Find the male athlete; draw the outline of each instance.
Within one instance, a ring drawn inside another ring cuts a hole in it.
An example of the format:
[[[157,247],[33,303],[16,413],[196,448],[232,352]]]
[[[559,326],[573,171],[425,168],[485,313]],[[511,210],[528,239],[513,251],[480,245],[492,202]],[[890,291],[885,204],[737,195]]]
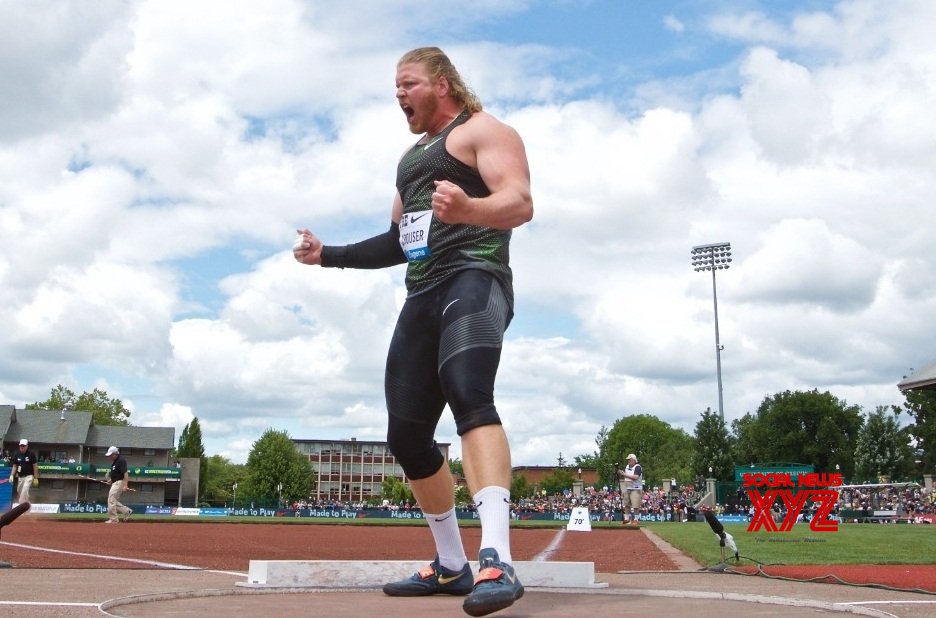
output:
[[[531,220],[533,212],[528,165],[523,143],[516,131],[487,113],[440,48],[415,49],[399,59],[396,76],[396,96],[412,132],[422,136],[399,160],[389,231],[347,246],[326,246],[307,229],[300,230],[293,257],[301,263],[326,267],[379,268],[407,262],[407,295],[389,348],[385,378],[389,447],[404,470],[433,535],[438,555],[427,568],[404,580],[386,584],[382,590],[389,596],[467,595],[462,608],[471,616],[482,616],[510,606],[523,595],[523,588],[513,571],[509,540],[510,448],[492,397],[504,332],[513,315],[512,273],[508,263],[511,230]],[[459,532],[454,509],[453,477],[433,435],[446,403],[452,411],[461,440],[464,470],[482,525],[478,579],[474,582]]]

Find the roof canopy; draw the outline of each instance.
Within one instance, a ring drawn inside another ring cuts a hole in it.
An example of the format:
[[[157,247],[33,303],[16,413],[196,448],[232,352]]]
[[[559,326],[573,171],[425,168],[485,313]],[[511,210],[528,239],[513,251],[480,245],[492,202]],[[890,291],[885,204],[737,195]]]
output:
[[[898,388],[902,391],[923,389],[936,390],[936,359],[923,368],[915,371],[909,376],[905,378],[897,384]]]

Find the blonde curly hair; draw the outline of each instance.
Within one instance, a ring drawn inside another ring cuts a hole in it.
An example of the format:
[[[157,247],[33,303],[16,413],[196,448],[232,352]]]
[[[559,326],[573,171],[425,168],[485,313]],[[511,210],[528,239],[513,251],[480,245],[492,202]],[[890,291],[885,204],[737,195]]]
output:
[[[482,105],[478,97],[466,84],[446,54],[437,47],[422,47],[410,51],[404,54],[397,63],[397,67],[407,64],[424,64],[431,78],[444,77],[449,84],[451,97],[471,114],[482,111]]]

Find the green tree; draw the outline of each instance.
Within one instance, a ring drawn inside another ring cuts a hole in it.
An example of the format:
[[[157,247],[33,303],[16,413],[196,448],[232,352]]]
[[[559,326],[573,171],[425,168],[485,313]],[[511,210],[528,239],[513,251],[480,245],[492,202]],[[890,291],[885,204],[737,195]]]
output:
[[[550,495],[572,489],[574,478],[571,472],[568,468],[556,468],[553,472],[543,477],[541,484],[543,489]]]
[[[26,404],[25,409],[63,410],[67,409],[90,412],[92,413],[92,423],[96,425],[118,425],[125,426],[129,425],[130,411],[125,407],[120,399],[109,397],[106,392],[96,388],[90,392],[86,391],[76,396],[73,391],[60,384],[51,389],[49,400]]]
[[[456,479],[460,478],[464,478],[464,474],[463,463],[458,457],[454,459],[449,459],[449,468],[451,472]]]
[[[388,500],[392,503],[397,504],[407,501],[414,505],[415,501],[415,497],[410,487],[401,480],[395,477],[389,476],[382,481],[382,497]]]
[[[512,476],[510,491],[512,502],[517,503],[520,499],[531,497],[533,489],[524,474],[520,474]]]
[[[854,473],[854,449],[858,433],[864,421],[859,406],[850,406],[829,393],[813,390],[805,392],[786,391],[764,399],[752,421],[739,425],[746,434],[737,437],[750,451],[753,462],[793,462],[813,465],[818,471],[831,471],[838,463],[845,478],[852,478]]]
[[[470,491],[466,485],[455,485],[455,500],[457,508],[462,509],[466,508],[472,501],[472,497]]]
[[[683,430],[673,427],[654,416],[645,414],[636,414],[619,419],[610,430],[604,445],[602,456],[605,460],[623,467],[628,453],[634,453],[640,462],[644,473],[645,486],[659,486],[663,479],[677,479],[677,483],[692,480],[691,458],[694,451],[694,439]],[[616,476],[611,487],[616,487],[618,482]]]
[[[237,482],[239,486],[244,483],[247,477],[247,471],[245,465],[232,463],[226,458],[218,454],[205,458],[205,483],[201,489],[202,500],[214,506],[233,505],[234,494],[233,485]],[[238,503],[244,495],[238,492]]]
[[[597,469],[600,462],[600,459],[596,453],[591,455],[576,455],[573,459],[573,467],[578,468],[593,468]]]
[[[930,390],[913,390],[904,392],[906,400],[902,407],[914,421],[908,428],[910,434],[914,439],[916,448],[921,451],[919,459],[923,470],[931,473],[936,467],[936,391]]]
[[[605,426],[601,426],[595,440],[598,450],[591,455],[578,455],[574,457],[574,461],[575,467],[588,468],[592,468],[596,470],[598,477],[598,482],[599,486],[604,486],[613,487],[617,485],[617,474],[614,464],[616,460],[614,454],[610,454],[606,446],[609,433],[609,429]]]
[[[612,488],[618,486],[618,480],[617,465],[620,455],[612,452],[608,445],[608,437],[610,433],[610,429],[606,426],[602,426],[596,438],[596,444],[598,447],[598,464],[596,467],[600,484],[604,487],[608,487]]]
[[[208,480],[208,473],[209,473],[205,451],[202,440],[202,434],[199,421],[196,416],[191,422],[184,427],[179,437],[178,446],[175,450],[173,457],[178,458],[196,458],[200,460],[199,475],[199,488],[201,496],[205,496],[204,489]]]
[[[732,422],[731,458],[736,465],[752,464],[760,459],[759,448],[762,438],[760,434],[762,429],[756,422],[756,417],[749,412]]]
[[[601,482],[609,487],[618,487],[618,470],[627,452],[621,452],[623,447],[617,444],[612,444],[610,441],[611,427],[602,426],[596,439],[596,443],[599,448],[599,466],[598,471]]]
[[[692,460],[692,470],[695,475],[702,475],[707,477],[709,468],[711,468],[713,478],[725,480],[733,478],[734,466],[734,461],[732,457],[732,439],[720,414],[708,408],[701,414],[701,418],[695,427],[695,449]]]
[[[184,427],[180,435],[177,448],[174,455],[179,458],[205,458],[205,452],[202,440],[202,434],[199,421],[196,416],[191,422]]]
[[[298,451],[286,431],[267,430],[253,444],[246,463],[247,477],[245,481],[239,488],[239,492],[243,489],[244,498],[267,504],[277,503],[280,497],[287,503],[306,498],[311,492],[315,482],[313,469],[309,460]],[[282,491],[277,490],[281,483]]]
[[[906,480],[912,476],[914,471],[913,454],[908,429],[900,427],[897,418],[900,413],[900,407],[893,406],[889,409],[885,406],[878,406],[876,410],[869,414],[857,437],[854,455],[855,467],[855,477],[853,482],[878,482],[879,475],[886,475],[893,481]]]

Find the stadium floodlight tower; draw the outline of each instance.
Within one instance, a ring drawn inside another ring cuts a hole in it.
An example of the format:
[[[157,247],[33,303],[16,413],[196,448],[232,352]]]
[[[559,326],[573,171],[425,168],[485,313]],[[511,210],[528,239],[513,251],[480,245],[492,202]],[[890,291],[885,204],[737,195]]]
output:
[[[716,365],[718,396],[718,408],[721,421],[724,423],[723,394],[721,368],[721,352],[723,347],[720,343],[718,319],[717,291],[716,282],[716,271],[729,268],[731,261],[731,247],[729,242],[716,243],[696,246],[691,249],[692,266],[696,272],[711,271],[712,281],[715,331]]]

